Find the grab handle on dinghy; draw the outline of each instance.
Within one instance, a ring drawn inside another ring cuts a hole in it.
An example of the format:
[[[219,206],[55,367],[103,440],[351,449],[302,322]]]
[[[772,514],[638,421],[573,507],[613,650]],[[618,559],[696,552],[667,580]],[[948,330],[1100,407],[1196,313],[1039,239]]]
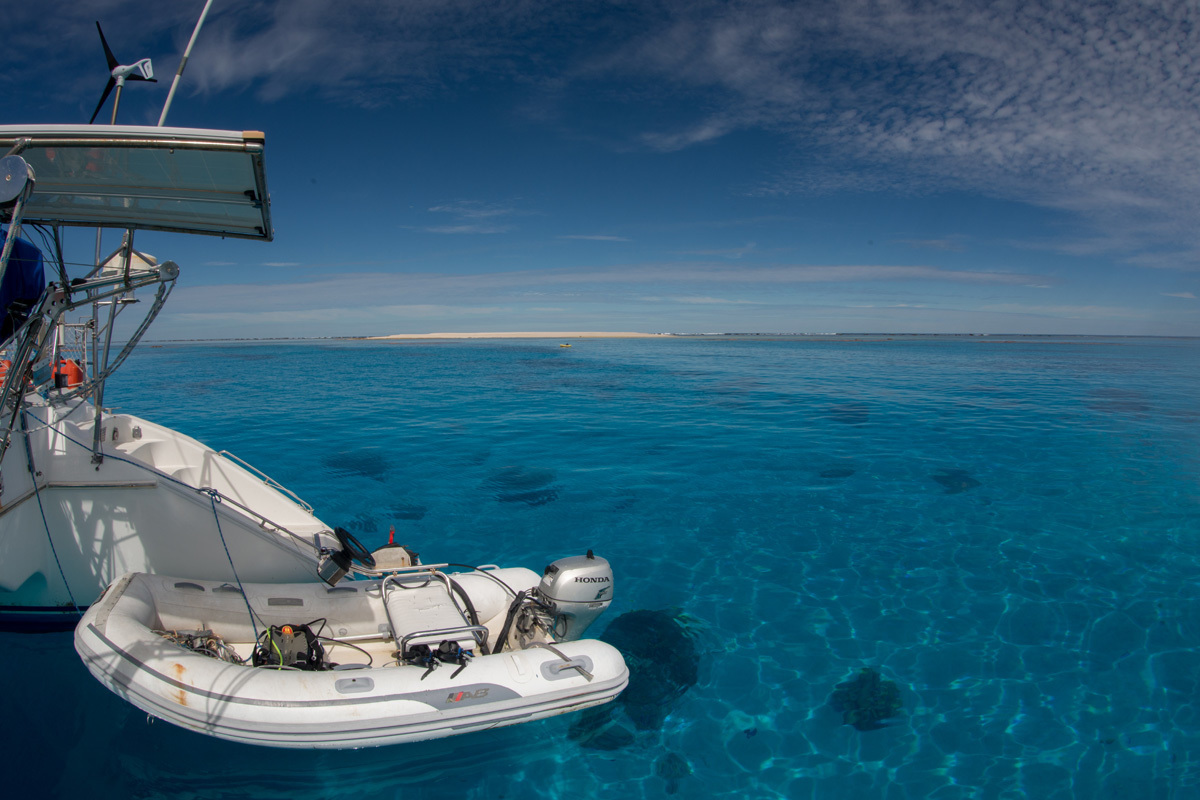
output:
[[[575,669],[590,682],[594,679],[594,675],[586,669],[579,661],[571,659],[564,654],[554,646],[547,643],[539,642],[531,642],[528,646],[530,649],[536,647],[546,649],[559,657],[565,663],[561,666],[561,670],[571,669]]]

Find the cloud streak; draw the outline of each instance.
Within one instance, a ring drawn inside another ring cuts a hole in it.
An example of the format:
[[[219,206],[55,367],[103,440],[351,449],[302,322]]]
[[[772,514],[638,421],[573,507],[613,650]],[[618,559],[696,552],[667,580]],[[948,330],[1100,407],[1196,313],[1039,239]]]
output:
[[[518,213],[515,208],[476,201],[462,200],[430,207],[428,211],[438,214],[449,214],[455,221],[451,224],[425,226],[419,229],[426,232],[440,234],[498,234],[512,231],[515,227],[504,220]]]
[[[1196,134],[1194,98],[1200,86],[1200,9],[1186,2],[1104,4],[1007,0],[985,3],[850,0],[792,6],[768,2],[738,2],[717,14],[721,4],[699,3],[680,8],[667,26],[636,39],[608,63],[716,93],[721,99],[704,118],[646,140],[665,150],[684,148],[717,132],[762,128],[785,132],[809,153],[802,168],[764,183],[763,191],[776,193],[871,189],[922,191],[965,189],[1081,213],[1103,228],[1123,231],[1125,249],[1138,250],[1168,234],[1193,240],[1200,216],[1200,138]]]
[[[203,314],[214,308],[240,312],[261,308],[264,312],[290,309],[351,308],[368,296],[373,305],[464,305],[569,298],[580,303],[599,296],[634,296],[648,286],[657,287],[677,302],[699,305],[739,304],[755,302],[754,298],[732,296],[729,288],[719,290],[722,296],[696,293],[698,287],[735,287],[739,295],[749,291],[772,293],[809,285],[922,283],[932,285],[971,285],[1005,287],[1027,287],[1046,278],[1018,273],[942,269],[928,266],[857,265],[845,266],[795,265],[743,268],[718,263],[683,265],[650,263],[600,269],[562,269],[477,273],[460,275],[361,273],[323,277],[277,285],[258,293],[243,285],[182,287],[173,294],[172,309],[181,313]]]

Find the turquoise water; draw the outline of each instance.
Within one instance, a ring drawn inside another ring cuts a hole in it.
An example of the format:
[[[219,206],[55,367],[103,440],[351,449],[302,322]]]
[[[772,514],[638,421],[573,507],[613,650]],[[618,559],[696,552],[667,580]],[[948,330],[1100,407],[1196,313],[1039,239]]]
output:
[[[678,609],[690,618],[701,660],[697,683],[672,705],[664,724],[616,750],[592,750],[569,738],[570,717],[429,743],[357,752],[311,753],[235,746],[153,722],[88,677],[65,636],[2,636],[0,740],[11,766],[6,786],[62,797],[517,798],[624,797],[879,798],[1195,798],[1200,787],[1200,340],[1000,340],[841,341],[711,339],[550,342],[297,343],[142,347],[109,387],[108,402],[243,457],[311,502],[323,520],[349,528],[370,547],[385,543],[389,525],[426,560],[540,566],[590,548],[612,561],[618,580],[609,619],[635,609]],[[881,730],[858,731],[828,704],[835,687],[869,665],[898,686],[904,709]],[[690,774],[670,781],[662,775],[668,754],[680,756]]]

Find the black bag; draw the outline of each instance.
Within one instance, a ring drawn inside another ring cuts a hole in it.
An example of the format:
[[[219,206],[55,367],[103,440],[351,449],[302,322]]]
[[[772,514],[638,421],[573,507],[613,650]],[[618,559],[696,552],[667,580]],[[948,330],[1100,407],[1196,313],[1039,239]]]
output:
[[[279,667],[286,667],[312,671],[324,669],[324,649],[317,636],[307,624],[294,624],[293,625],[271,626],[260,638],[260,642],[254,651],[252,661],[254,666]]]

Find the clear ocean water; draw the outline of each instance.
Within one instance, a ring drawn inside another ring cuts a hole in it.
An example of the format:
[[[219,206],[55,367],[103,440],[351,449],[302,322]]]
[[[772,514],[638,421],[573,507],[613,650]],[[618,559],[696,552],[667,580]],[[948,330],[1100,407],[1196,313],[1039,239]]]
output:
[[[66,635],[0,636],[0,739],[8,766],[4,794],[12,797],[345,798],[936,798],[1200,798],[1200,340],[896,338],[892,340],[707,339],[554,341],[265,343],[143,346],[109,386],[108,402],[243,457],[309,500],[326,523],[345,525],[370,547],[385,543],[390,525],[427,560],[540,567],[591,548],[615,565],[616,602],[594,632],[625,611],[669,608],[688,617],[700,660],[697,683],[671,704],[664,724],[611,751],[586,747],[569,737],[570,716],[437,742],[361,751],[312,753],[238,746],[152,722],[89,678]],[[885,728],[859,732],[829,702],[836,688],[867,666],[897,685],[904,708]]]

